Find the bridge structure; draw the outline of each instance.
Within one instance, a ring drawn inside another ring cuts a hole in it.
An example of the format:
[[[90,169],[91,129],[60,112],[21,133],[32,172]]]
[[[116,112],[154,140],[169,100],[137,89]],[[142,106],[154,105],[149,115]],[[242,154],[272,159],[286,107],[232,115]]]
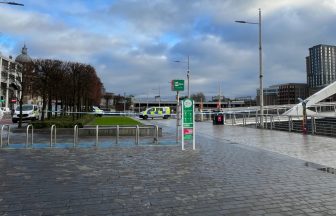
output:
[[[308,108],[313,108],[320,102],[326,99],[335,94],[336,94],[336,81],[329,85],[314,94],[309,97],[305,99],[299,99],[300,103],[297,104],[291,108],[291,109],[284,113],[286,115],[302,115],[304,111],[306,111],[308,115],[314,115],[317,113],[312,110]]]
[[[273,121],[275,118],[279,121],[291,121],[291,119],[303,120],[307,121],[308,119],[317,118],[336,118],[336,102],[323,102],[323,101],[336,93],[336,81],[306,99],[297,98],[301,103],[296,104],[265,106],[262,115],[258,106],[246,107],[224,108],[220,110],[220,114],[222,114],[225,120],[235,125],[246,125],[253,124],[257,125],[260,124],[259,119],[260,116],[263,115],[265,119],[266,128],[268,123]],[[203,115],[208,113],[212,113],[212,110],[209,110],[198,114]]]

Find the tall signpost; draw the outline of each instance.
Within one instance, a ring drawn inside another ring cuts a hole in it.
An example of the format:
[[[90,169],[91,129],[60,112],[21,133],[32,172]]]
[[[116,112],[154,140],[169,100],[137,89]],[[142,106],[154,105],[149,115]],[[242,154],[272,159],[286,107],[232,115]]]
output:
[[[179,91],[184,91],[184,80],[172,80],[171,83],[171,89],[172,91],[176,91],[177,95],[176,96],[177,103],[176,108],[176,143],[178,143],[178,137],[179,117]]]
[[[182,101],[182,150],[185,150],[184,145],[184,141],[187,140],[192,140],[193,146],[193,150],[195,150],[195,123],[194,106],[194,102],[192,99],[188,98],[187,98]]]

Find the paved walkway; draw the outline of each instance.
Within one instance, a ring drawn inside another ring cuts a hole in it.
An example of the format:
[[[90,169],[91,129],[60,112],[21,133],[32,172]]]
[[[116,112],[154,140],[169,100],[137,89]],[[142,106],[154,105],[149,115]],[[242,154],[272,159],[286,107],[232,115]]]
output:
[[[198,124],[197,150],[180,151],[180,146],[146,146],[129,148],[89,149],[38,149],[0,150],[0,215],[203,215],[336,215],[336,175],[320,171],[313,167],[305,167],[305,161],[261,149],[262,148],[275,149],[274,145],[285,145],[286,152],[291,152],[289,142],[293,143],[284,132],[268,132],[245,128],[224,126],[213,126],[207,122]],[[334,142],[331,138],[311,138],[322,146],[325,141]],[[309,141],[300,143],[310,145],[310,139],[297,134],[296,140],[300,138]],[[172,120],[159,122],[168,126],[175,124]],[[175,131],[171,126],[167,131]],[[258,138],[258,133],[264,136]],[[278,144],[271,144],[274,140]],[[267,148],[267,143],[272,146]]]
[[[205,122],[198,125],[198,132],[207,137],[216,139],[222,142],[231,142],[254,147],[282,154],[299,159],[319,164],[328,167],[336,168],[336,138],[310,135],[306,135],[299,133],[294,133],[272,130],[259,130],[249,127],[240,127],[227,125],[223,126],[212,126],[210,122]]]

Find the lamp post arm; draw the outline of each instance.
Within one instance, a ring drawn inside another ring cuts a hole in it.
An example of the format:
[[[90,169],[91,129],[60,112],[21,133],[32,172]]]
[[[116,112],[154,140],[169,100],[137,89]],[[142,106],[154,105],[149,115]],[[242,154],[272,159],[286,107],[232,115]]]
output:
[[[260,24],[257,22],[253,22],[238,20],[234,21],[238,23],[249,24]]]
[[[24,4],[14,2],[0,1],[0,3],[5,4],[13,5],[20,6],[24,6]]]

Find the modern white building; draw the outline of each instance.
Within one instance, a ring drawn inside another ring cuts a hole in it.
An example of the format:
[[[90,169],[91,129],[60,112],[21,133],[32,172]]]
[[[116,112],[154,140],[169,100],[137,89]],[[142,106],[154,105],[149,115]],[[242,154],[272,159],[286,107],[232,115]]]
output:
[[[0,89],[0,106],[8,108],[13,109],[18,100],[17,100],[21,95],[20,88],[22,81],[21,64],[17,62],[10,56],[9,57],[3,56],[0,52],[0,82],[1,80]]]
[[[20,54],[14,60],[11,55],[10,57],[5,56],[0,53],[0,78],[1,82],[0,87],[0,107],[5,107],[11,109],[15,108],[18,103],[22,93],[21,89],[22,79],[22,74],[23,68],[25,63],[29,63],[33,61],[28,54],[26,45],[24,45]]]

